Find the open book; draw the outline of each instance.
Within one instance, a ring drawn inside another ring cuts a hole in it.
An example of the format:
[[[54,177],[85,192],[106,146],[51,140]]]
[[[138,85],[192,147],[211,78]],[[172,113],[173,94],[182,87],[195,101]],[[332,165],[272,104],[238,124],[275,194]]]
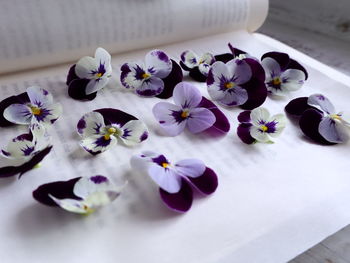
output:
[[[302,89],[280,100],[267,99],[264,105],[273,113],[281,113],[292,98],[322,93],[334,101],[338,109],[349,110],[348,99],[350,95],[349,78],[283,44],[268,37],[253,33],[265,20],[268,8],[268,0],[187,0],[169,1],[164,0],[66,1],[15,1],[3,3],[0,10],[1,31],[0,62],[0,95],[2,99],[25,91],[28,86],[36,84],[49,90],[62,105],[64,113],[52,128],[53,150],[42,163],[42,167],[30,171],[19,180],[13,178],[1,179],[0,256],[2,262],[228,262],[286,262],[349,223],[350,179],[348,171],[349,145],[320,146],[309,141],[292,122],[288,121],[286,129],[275,144],[244,145],[236,135],[238,108],[221,108],[231,122],[231,131],[225,136],[213,138],[205,134],[196,135],[185,133],[175,137],[161,136],[151,110],[159,98],[141,98],[121,87],[119,82],[120,66],[125,62],[141,60],[150,49],[160,48],[177,61],[182,51],[190,49],[199,54],[207,51],[216,54],[228,52],[228,42],[256,57],[270,51],[285,52],[305,66],[309,73],[309,78]],[[151,150],[165,154],[175,160],[190,158],[199,158],[218,173],[219,187],[212,196],[196,198],[190,211],[182,216],[167,210],[160,201],[157,187],[148,179],[131,170],[129,158],[143,150]],[[44,183],[86,175],[108,175],[118,184],[129,181],[121,196],[114,203],[87,217],[82,217],[39,204],[31,196],[33,190]],[[93,157],[80,148],[75,126],[82,115],[95,109],[107,107],[117,108],[136,116],[147,124],[150,132],[149,139],[137,148],[129,148],[119,145],[107,152]],[[100,91],[95,100],[87,102],[75,101],[68,97],[65,81],[69,67],[82,56],[91,55],[99,45],[116,55],[112,57],[113,76],[107,87]],[[25,127],[1,128],[2,146],[16,134],[21,134]],[[201,89],[203,96],[208,97],[205,84],[192,82]]]

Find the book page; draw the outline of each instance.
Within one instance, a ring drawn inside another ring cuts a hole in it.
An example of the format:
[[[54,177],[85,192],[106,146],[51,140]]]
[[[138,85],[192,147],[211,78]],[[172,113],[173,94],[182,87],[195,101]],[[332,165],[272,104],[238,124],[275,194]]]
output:
[[[102,90],[93,102],[79,102],[68,98],[65,77],[70,65],[1,78],[1,99],[25,91],[26,87],[36,84],[48,89],[63,106],[64,113],[51,129],[54,147],[52,152],[43,160],[42,166],[27,173],[19,181],[15,178],[1,179],[0,242],[2,246],[0,257],[5,262],[78,262],[160,262],[164,263],[187,262],[209,263],[220,262],[265,262],[286,262],[295,256],[347,224],[350,219],[350,210],[346,208],[350,200],[348,167],[349,145],[321,146],[313,143],[304,137],[298,128],[289,120],[284,131],[274,144],[244,145],[236,135],[238,108],[220,108],[230,120],[231,130],[226,136],[212,137],[205,133],[194,135],[187,132],[175,137],[162,136],[150,109],[161,99],[153,98],[142,98],[123,89],[117,80],[119,67],[124,62],[142,60],[148,49],[114,56],[112,61],[115,74],[108,86]],[[199,158],[218,173],[219,185],[217,191],[210,197],[195,197],[191,210],[185,214],[177,214],[168,210],[160,200],[158,189],[150,179],[132,170],[129,164],[130,156],[144,150],[153,150],[164,154],[171,160],[180,160],[186,158]],[[30,193],[40,185],[48,182],[95,174],[109,175],[116,184],[122,184],[125,179],[129,181],[121,196],[112,204],[86,217],[72,214],[57,208],[47,207],[34,201]],[[109,151],[94,157],[85,152],[78,144],[79,138],[76,132],[76,124],[82,115],[93,109],[112,107],[128,112],[145,122],[150,132],[150,138],[138,147],[129,148],[119,144]],[[177,61],[182,51],[190,48],[198,53],[210,51],[216,54],[228,51],[227,41],[257,57],[268,51],[285,50],[284,46],[269,42],[243,31],[239,31],[161,47]],[[349,111],[347,99],[350,95],[350,87],[340,82],[343,75],[336,75],[336,80],[320,72],[317,65],[302,62],[309,70],[310,78],[302,89],[281,100],[267,99],[264,105],[273,114],[284,112],[284,106],[293,98],[319,92],[329,97],[339,110]],[[1,147],[11,138],[20,133],[21,127],[1,129]],[[209,99],[205,85],[192,82],[201,89],[203,95]],[[288,50],[295,59],[303,58],[292,50]],[[185,81],[192,81],[186,76]]]
[[[267,15],[268,0],[179,0],[175,1],[161,0],[117,0],[113,1],[105,0],[75,0],[67,1],[43,0],[35,1],[15,0],[10,2],[3,2],[0,11],[0,73],[62,63],[76,60],[85,55],[92,54],[98,46],[102,46],[111,53],[115,53],[185,40],[221,32],[247,28],[252,31],[260,27]]]

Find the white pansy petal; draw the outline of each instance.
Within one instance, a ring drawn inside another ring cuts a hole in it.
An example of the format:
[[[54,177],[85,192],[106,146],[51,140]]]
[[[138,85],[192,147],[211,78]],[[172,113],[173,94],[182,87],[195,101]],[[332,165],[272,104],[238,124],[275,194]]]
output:
[[[170,73],[172,69],[172,63],[169,57],[163,51],[159,50],[153,50],[146,54],[145,61],[146,67],[149,73],[159,78],[163,78],[167,77]]]
[[[251,111],[250,116],[251,120],[253,124],[254,125],[258,127],[266,122],[270,119],[270,115],[269,111],[265,108],[261,107],[257,108],[256,108]]]
[[[335,109],[333,105],[329,99],[323,95],[321,94],[314,94],[310,96],[309,95],[307,103],[311,106],[313,106],[329,114],[333,114],[335,113]]]
[[[96,49],[95,54],[95,59],[97,64],[100,65],[104,65],[104,68],[106,72],[105,74],[108,75],[110,75],[112,71],[111,62],[111,55],[104,49],[100,47]]]
[[[137,155],[133,155],[130,160],[131,167],[141,172],[143,172],[147,171],[149,166],[154,164],[152,160],[152,158],[155,158],[159,156],[159,154],[155,152],[151,151],[143,151],[141,154]]]
[[[198,61],[198,56],[192,51],[191,50],[187,50],[182,53],[180,57],[182,62],[186,65],[185,66],[191,69],[198,65],[199,59]]]
[[[148,131],[146,126],[142,121],[138,120],[132,120],[128,122],[123,126],[120,128],[124,131],[123,132],[122,136],[119,137],[123,142],[126,145],[131,146],[136,145],[147,139],[148,135]]]
[[[281,89],[284,90],[291,91],[295,91],[299,89],[303,86],[305,79],[305,74],[303,71],[294,69],[289,69],[287,70],[281,74],[282,83],[281,84]]]
[[[261,62],[261,64],[263,67],[265,71],[266,78],[266,82],[270,81],[273,78],[281,75],[281,70],[280,66],[278,62],[272,58],[268,57],[265,57]]]
[[[140,88],[143,82],[142,74],[145,73],[144,69],[135,63],[127,63],[124,67],[131,71],[122,73],[121,78],[121,82],[123,85],[125,87],[129,89],[135,89]]]
[[[117,143],[117,139],[113,136],[109,136],[111,137],[107,141],[103,135],[96,135],[94,136],[86,137],[80,141],[80,145],[87,151],[92,154],[98,154],[103,152],[111,148]]]
[[[189,131],[193,133],[198,133],[206,130],[211,127],[212,127],[216,120],[215,116],[209,109],[205,108],[196,108],[191,110],[190,115],[188,119],[186,124]]]
[[[105,77],[100,77],[102,78],[94,79],[90,80],[86,87],[85,91],[86,95],[88,95],[98,91],[99,90],[100,90],[106,86],[109,80],[109,78]]]
[[[181,177],[175,173],[174,169],[164,168],[157,164],[152,164],[148,169],[148,174],[157,185],[164,190],[169,193],[178,193],[181,187]]]
[[[200,58],[200,59],[199,63],[203,64],[202,63],[210,65],[214,63],[215,62],[215,58],[212,54],[207,52],[208,53],[204,53]]]
[[[267,133],[261,131],[258,127],[252,126],[250,129],[250,133],[253,138],[260,142],[264,142],[265,143],[269,141],[270,141],[270,139]]]
[[[10,158],[23,158],[30,157],[35,151],[35,146],[32,140],[29,140],[29,135],[25,134],[26,135],[19,136],[13,139],[9,142],[7,147],[6,150],[3,150],[3,153],[6,152],[6,156]]]
[[[232,76],[231,79],[233,78],[233,82],[234,82],[238,85],[243,84],[247,82],[251,79],[252,75],[252,73],[251,69],[249,65],[246,61],[237,59],[233,59],[235,60],[230,60],[230,61],[226,63],[226,67],[228,68],[230,76]]]
[[[86,214],[90,212],[86,209],[84,209],[84,204],[82,201],[73,199],[59,199],[49,194],[50,198],[59,206],[63,209],[68,211],[70,212],[82,214]]]
[[[24,124],[24,125],[32,123],[31,122],[31,120],[33,115],[30,108],[28,106],[21,104],[12,104],[5,109],[3,114],[4,118],[10,122],[18,124]]]
[[[201,102],[202,98],[201,92],[193,85],[187,82],[179,82],[175,87],[173,93],[173,98],[176,105],[181,106],[181,108],[185,109],[186,108],[193,108],[197,106]]]
[[[269,133],[269,134],[271,137],[275,137],[279,136],[284,129],[286,125],[286,118],[284,114],[279,114],[272,116],[269,122],[271,122],[275,123],[275,131],[273,133]]]
[[[41,108],[41,113],[38,115],[34,115],[34,117],[32,120],[32,122],[34,118],[37,122],[47,124],[53,124],[59,117],[62,113],[62,108],[61,104],[57,103],[55,104],[47,105],[47,107],[45,107]]]
[[[205,172],[206,168],[205,164],[200,160],[196,159],[183,159],[185,160],[178,161],[175,165],[177,173],[178,173],[182,176],[184,176],[194,178],[201,176]]]
[[[80,78],[85,78],[89,79],[93,78],[96,73],[98,70],[98,66],[99,66],[94,58],[87,56],[86,56],[82,58],[76,63],[75,70],[76,75]]]
[[[202,75],[203,74],[205,76],[207,76],[211,67],[210,64],[202,63],[198,66],[198,68]]]
[[[83,137],[86,137],[103,133],[103,129],[105,125],[103,117],[100,113],[96,112],[90,112],[86,114],[85,114],[79,121],[77,125],[77,130],[79,134]]]
[[[143,96],[150,97],[159,95],[164,89],[164,83],[162,79],[155,77],[151,77],[148,79],[143,81],[141,86],[140,87],[136,89],[136,93],[141,96]]]
[[[120,194],[122,192],[118,191],[114,191],[110,190],[109,191],[97,192],[93,193],[87,197],[84,203],[91,209],[94,211],[95,210],[110,203],[116,199]]]
[[[37,86],[28,87],[26,91],[30,100],[31,104],[33,104],[36,106],[40,107],[47,104],[51,104],[53,102],[53,98],[51,93],[50,93],[46,90]]]
[[[75,184],[73,190],[73,192],[75,195],[84,199],[92,193],[99,191],[105,191],[111,188],[112,185],[110,181],[107,177],[100,175],[95,175],[97,176],[81,177]]]
[[[244,104],[248,99],[248,92],[244,89],[239,86],[237,86],[232,89],[232,90],[224,92],[225,96],[221,99],[217,101],[222,104],[230,107],[232,106],[236,106]]]
[[[349,131],[348,127],[345,126],[339,121],[334,120],[328,117],[326,117],[320,122],[318,132],[328,141],[334,143],[344,143],[348,141],[349,139]]]

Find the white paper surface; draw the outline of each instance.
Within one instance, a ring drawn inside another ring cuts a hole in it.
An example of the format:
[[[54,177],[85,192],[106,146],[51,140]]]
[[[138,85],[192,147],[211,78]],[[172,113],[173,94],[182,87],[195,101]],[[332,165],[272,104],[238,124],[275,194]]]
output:
[[[77,102],[68,97],[64,78],[69,66],[51,70],[9,77],[1,81],[1,98],[22,92],[29,84],[38,84],[52,92],[55,98],[63,104],[64,114],[53,126],[54,150],[43,160],[41,168],[30,171],[19,180],[12,178],[0,180],[0,198],[2,206],[0,213],[0,258],[5,262],[176,262],[260,262],[267,263],[287,261],[350,222],[350,213],[346,206],[350,200],[349,187],[350,183],[348,158],[350,151],[349,145],[321,146],[306,139],[298,128],[288,121],[286,129],[274,144],[244,145],[236,135],[238,108],[222,109],[230,120],[232,130],[224,137],[211,137],[206,134],[193,135],[186,132],[174,138],[160,135],[158,126],[151,113],[152,106],[160,100],[156,98],[142,98],[123,90],[114,78],[93,102]],[[195,198],[192,209],[182,216],[168,210],[160,200],[157,188],[150,179],[133,172],[129,165],[130,156],[143,150],[160,151],[172,160],[187,158],[199,158],[216,171],[219,178],[219,188],[212,196]],[[109,206],[87,217],[82,217],[36,203],[31,196],[31,192],[43,183],[94,174],[101,174],[112,177],[117,184],[128,178],[129,183],[120,198]],[[103,107],[114,107],[134,115],[146,123],[150,131],[150,138],[139,147],[129,148],[119,145],[110,151],[94,157],[80,149],[78,143],[79,137],[75,131],[76,123],[84,113]],[[237,32],[166,46],[161,48],[178,61],[180,52],[190,47],[196,52],[210,51],[216,53],[227,52],[228,41],[258,57],[268,51],[283,47],[276,44],[274,48],[257,37],[244,32]],[[282,100],[267,100],[264,105],[273,114],[282,112],[290,99],[319,92],[329,97],[339,110],[349,111],[348,100],[350,93],[349,87],[326,76],[315,69],[308,67],[310,78],[301,90]],[[148,50],[115,56],[113,62],[116,71],[123,62],[141,60]],[[20,132],[18,128],[1,129],[2,144]],[[203,95],[208,98],[205,85],[196,83],[201,89]]]

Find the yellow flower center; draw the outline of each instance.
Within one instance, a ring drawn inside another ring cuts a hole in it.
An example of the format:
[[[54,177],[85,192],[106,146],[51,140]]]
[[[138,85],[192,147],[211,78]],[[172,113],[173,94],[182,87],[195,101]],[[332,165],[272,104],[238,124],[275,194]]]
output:
[[[83,208],[86,212],[86,214],[90,214],[94,212],[95,210],[91,208],[86,205],[83,205]]]
[[[30,107],[30,108],[33,114],[36,115],[40,115],[41,113],[41,109],[37,107],[33,106]]]
[[[162,165],[163,168],[167,168],[170,164],[169,163],[163,162]]]
[[[103,73],[96,73],[96,77],[99,78],[103,76]]]
[[[224,87],[227,89],[233,89],[231,88],[235,87],[235,83],[231,82],[228,82],[224,84]]]
[[[151,75],[147,73],[143,73],[142,76],[143,79],[146,79],[150,77]]]
[[[110,134],[105,134],[104,137],[105,140],[110,140]]]
[[[336,114],[331,114],[330,117],[331,118],[334,120],[338,120],[341,121],[342,119],[340,115]]]
[[[280,78],[281,77],[275,77],[272,81],[273,85],[280,85],[282,82]]]
[[[112,127],[111,126],[108,130],[108,133],[112,134],[116,132],[117,131],[116,128]]]
[[[263,125],[259,128],[264,132],[266,132],[268,129],[269,128],[265,125]]]
[[[188,110],[183,110],[181,114],[181,117],[185,119],[186,118],[190,115]]]

